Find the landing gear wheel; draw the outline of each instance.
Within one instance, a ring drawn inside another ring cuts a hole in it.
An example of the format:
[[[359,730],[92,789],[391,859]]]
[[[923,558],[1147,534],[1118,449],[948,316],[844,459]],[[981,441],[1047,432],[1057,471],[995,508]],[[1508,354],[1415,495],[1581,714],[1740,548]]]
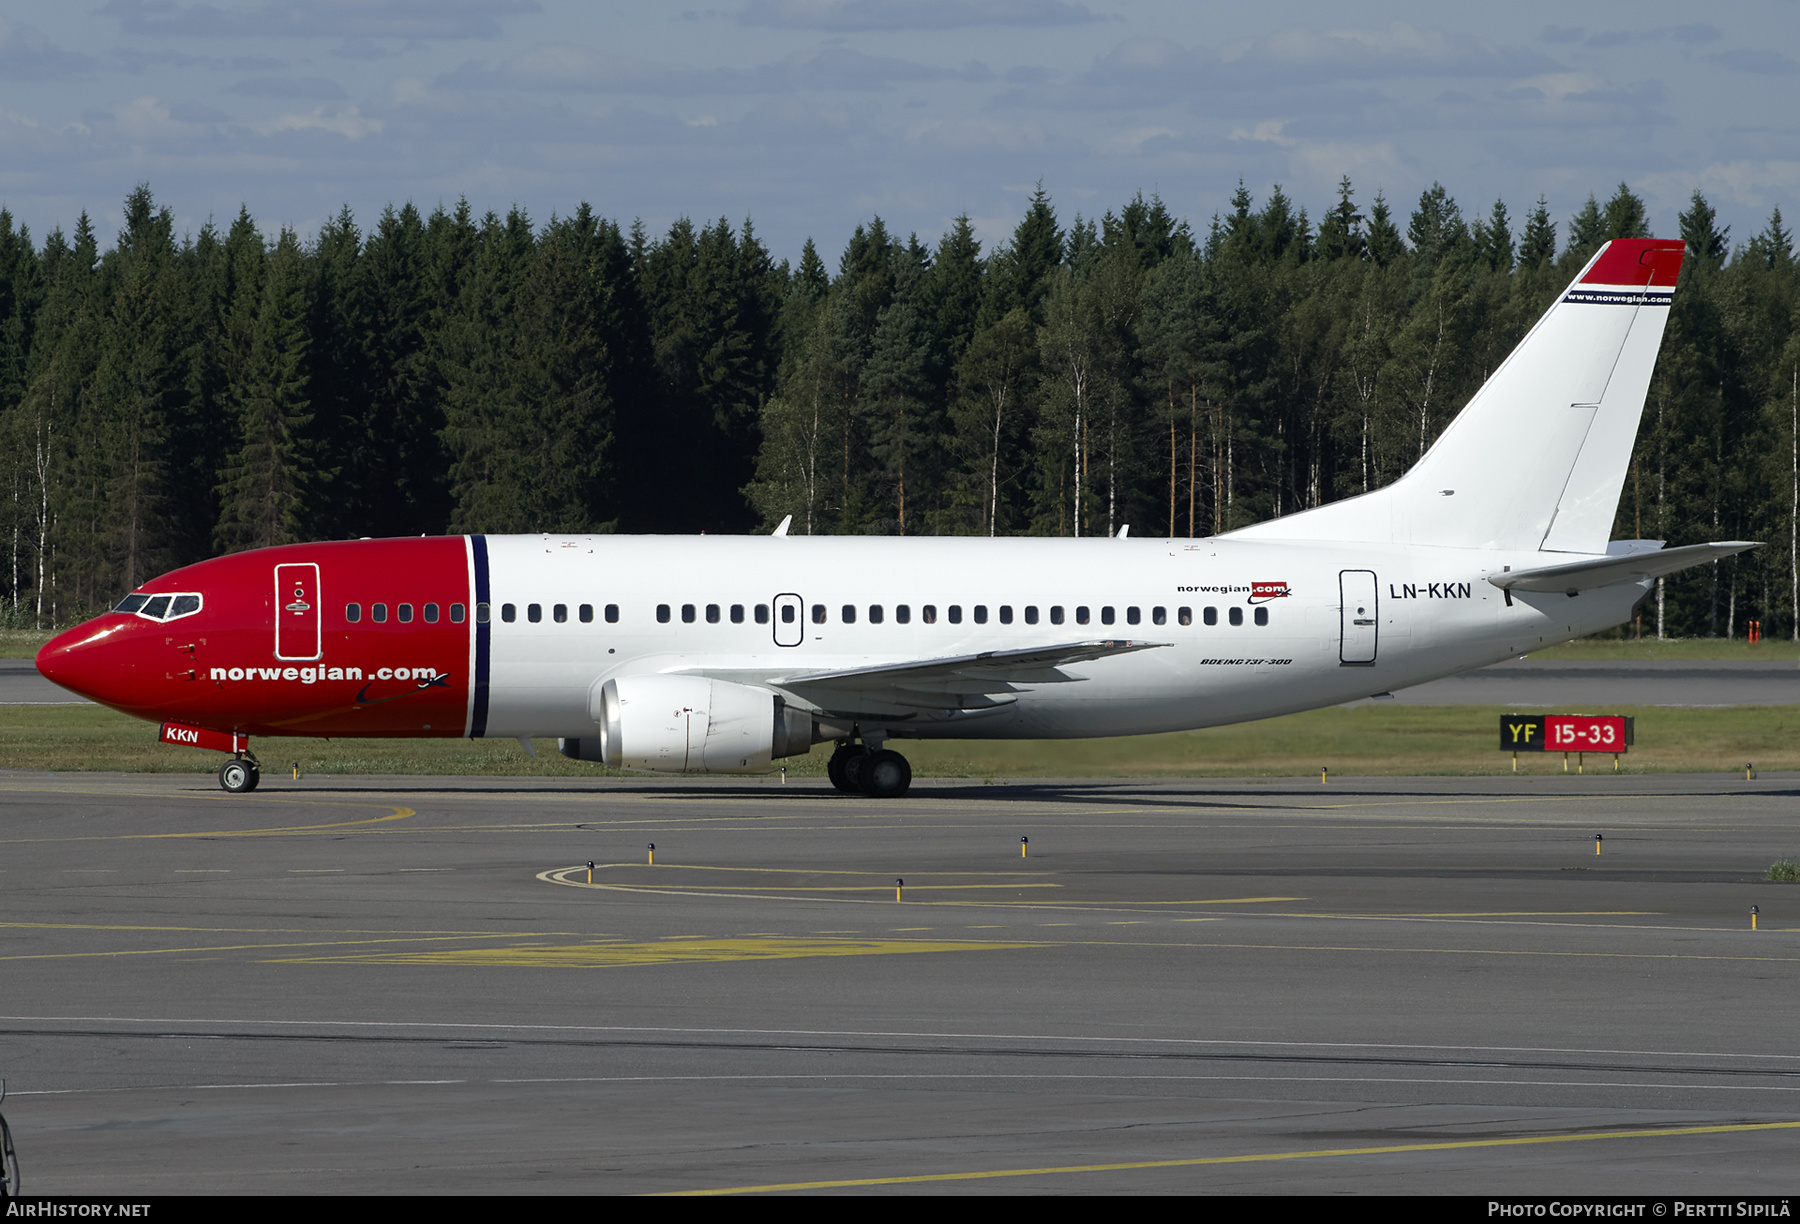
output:
[[[862,793],[859,783],[860,769],[868,754],[866,748],[859,745],[841,744],[836,748],[828,762],[827,772],[832,785],[840,792],[852,794]]]
[[[255,762],[244,758],[235,757],[223,763],[218,772],[219,782],[223,790],[229,793],[245,793],[255,790],[260,780],[260,772]]]
[[[859,781],[864,794],[874,798],[896,798],[904,795],[909,788],[911,779],[910,765],[902,755],[891,750],[882,750],[869,755],[863,760],[859,773]]]

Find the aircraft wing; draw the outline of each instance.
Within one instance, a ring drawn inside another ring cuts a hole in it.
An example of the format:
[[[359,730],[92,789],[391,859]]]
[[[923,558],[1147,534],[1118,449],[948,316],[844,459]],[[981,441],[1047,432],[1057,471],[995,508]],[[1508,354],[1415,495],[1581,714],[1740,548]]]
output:
[[[1630,554],[1522,570],[1515,570],[1489,575],[1486,581],[1502,590],[1575,594],[1581,591],[1627,582],[1644,581],[1760,546],[1755,542],[1732,541],[1685,546],[1673,549],[1634,552]]]
[[[1072,682],[1083,678],[1059,670],[1063,666],[1161,647],[1171,643],[1116,640],[1095,640],[817,672],[795,674],[772,680],[775,685],[828,709],[866,711],[893,709],[912,711],[967,711],[990,710],[1014,703],[1017,686]]]
[[[1092,640],[1045,646],[878,664],[826,671],[754,674],[703,669],[716,678],[762,684],[794,695],[824,710],[847,715],[898,714],[906,717],[934,711],[977,712],[1012,705],[1019,687],[1083,680],[1060,670],[1063,666],[1167,646],[1173,643],[1118,640]]]
[[[1049,678],[1044,674],[1065,665],[1166,646],[1172,643],[1108,640],[999,651],[820,672],[793,674],[778,681],[785,687],[800,685],[860,689],[884,685],[948,685],[969,691],[971,684],[1064,681],[1078,678],[1059,674]]]

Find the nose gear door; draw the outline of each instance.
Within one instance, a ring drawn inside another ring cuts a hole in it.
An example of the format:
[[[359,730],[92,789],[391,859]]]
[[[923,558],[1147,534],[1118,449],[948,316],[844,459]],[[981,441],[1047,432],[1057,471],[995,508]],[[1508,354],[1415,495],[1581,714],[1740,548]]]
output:
[[[322,657],[322,646],[319,566],[314,563],[289,563],[275,566],[275,656],[280,660],[312,661]]]

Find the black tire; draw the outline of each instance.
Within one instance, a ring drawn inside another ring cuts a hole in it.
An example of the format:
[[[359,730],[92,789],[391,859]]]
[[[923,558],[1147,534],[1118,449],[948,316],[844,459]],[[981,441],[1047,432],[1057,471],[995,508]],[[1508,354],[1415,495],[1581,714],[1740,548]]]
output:
[[[3,1117],[0,1117],[0,1198],[15,1197],[20,1193],[20,1172],[11,1134]]]
[[[862,791],[858,781],[860,767],[867,754],[867,749],[859,745],[844,744],[837,747],[828,762],[827,772],[832,785],[840,792],[858,795]]]
[[[859,779],[863,792],[871,798],[897,798],[903,796],[910,787],[911,775],[910,765],[902,755],[891,750],[883,750],[869,755],[862,763]]]
[[[255,789],[259,778],[259,772],[253,763],[242,758],[235,757],[226,761],[218,771],[219,782],[223,790],[232,794],[246,793]]]

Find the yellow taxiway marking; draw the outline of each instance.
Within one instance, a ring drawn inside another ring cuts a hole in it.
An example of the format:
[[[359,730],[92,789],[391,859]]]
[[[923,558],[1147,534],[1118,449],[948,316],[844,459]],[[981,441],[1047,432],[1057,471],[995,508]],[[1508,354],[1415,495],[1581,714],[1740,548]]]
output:
[[[676,942],[589,944],[571,946],[485,947],[413,952],[377,952],[338,956],[282,958],[269,963],[407,966],[606,968],[661,964],[738,962],[807,958],[920,953],[1019,950],[1053,946],[1040,943],[923,940],[847,939],[830,940],[797,938],[763,939],[688,939]]]
[[[595,873],[605,868],[628,868],[662,876],[690,870],[796,874],[805,876],[834,874],[877,877],[885,881],[879,885],[832,885],[828,886],[729,884],[730,891],[706,891],[699,885],[666,880],[659,885],[589,882],[586,864],[537,872],[537,880],[568,887],[639,894],[760,900],[781,900],[801,893],[814,900],[867,905],[868,899],[820,894],[873,893],[884,902],[893,876],[887,872],[813,871],[809,869],[678,866],[653,867],[638,862],[596,865]],[[1305,901],[1305,897],[1248,897],[1134,902],[1111,906],[1078,905],[1070,903],[979,900],[914,901],[926,905],[980,905],[1046,909],[1135,909],[1139,906],[1221,905]],[[1014,877],[1028,873],[996,872],[930,872],[931,877],[981,875],[1000,882],[981,884],[908,884],[908,892],[976,891],[991,892],[1031,889],[1062,889],[1064,884],[1021,882]]]
[[[1800,1128],[1800,1121],[1597,1132],[1582,1134],[1499,1138],[1354,1148],[1326,1149],[1148,1161],[1010,1169],[741,1186],[699,1190],[664,1192],[663,1196],[710,1196],[1023,1177],[1063,1174],[1109,1172],[1442,1151],[1626,1139],[1663,1138]]]
[[[4,839],[7,843],[66,841],[94,841],[293,836],[343,832],[407,819],[417,814],[415,809],[389,804],[300,799],[271,795],[249,800],[242,796],[219,796],[218,800],[265,804],[288,804],[312,807],[363,808],[386,809],[389,815],[315,825],[291,826],[257,829],[216,830],[154,833],[107,834],[52,838],[26,838]],[[127,794],[118,797],[167,797]]]
[[[764,885],[729,885],[735,890],[754,893],[859,893],[865,892],[884,893],[893,890],[893,883],[873,885],[810,886]],[[906,891],[990,890],[1003,889],[1054,889],[1064,887],[1060,884],[1046,883],[1029,884],[998,883],[990,884],[907,884]],[[683,886],[677,884],[656,888],[634,885],[587,885],[583,882],[559,880],[554,882],[614,891],[649,892],[683,891]]]
[[[1428,912],[1412,913],[1390,912],[1372,914],[1367,916],[1387,918],[1468,918],[1491,917],[1538,917],[1571,916],[1591,917],[1604,916],[1661,916],[1661,911],[1474,911],[1470,912]]]
[[[469,939],[469,934],[437,936],[406,936],[371,939],[326,939],[226,945],[202,945],[175,947],[103,950],[80,952],[21,954],[0,956],[0,961],[10,961],[197,954],[248,951],[270,951],[288,948],[353,946],[358,945],[399,943],[408,944]],[[519,934],[511,932],[472,936],[475,938],[517,939]]]
[[[615,863],[596,864],[595,871],[628,869],[649,873],[665,874],[677,871],[704,871],[741,874],[768,874],[780,872],[810,876],[845,876],[881,878],[891,878],[892,872],[858,870],[768,867],[746,867],[677,863],[668,863],[652,866],[642,862],[619,862]],[[963,876],[992,877],[1003,875],[1009,878],[1020,876],[1046,876],[1058,873],[1047,871],[952,871],[931,871],[933,877],[959,877]]]

